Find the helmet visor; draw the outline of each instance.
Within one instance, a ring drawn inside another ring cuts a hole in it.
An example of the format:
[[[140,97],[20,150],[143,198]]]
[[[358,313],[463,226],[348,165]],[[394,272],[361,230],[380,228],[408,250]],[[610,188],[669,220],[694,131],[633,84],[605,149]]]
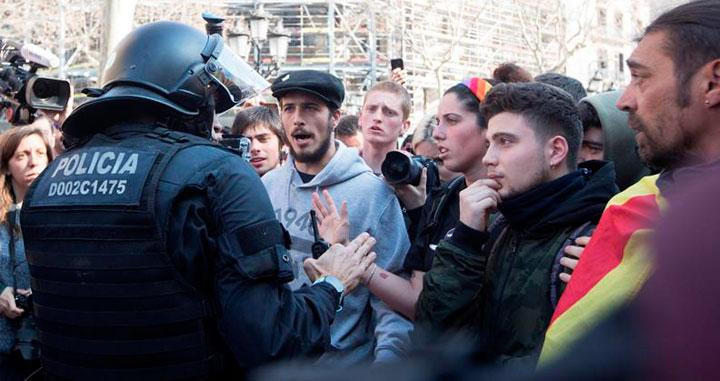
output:
[[[222,49],[215,63],[217,66],[214,71],[210,62],[205,66],[218,87],[218,91],[215,92],[215,109],[216,113],[221,113],[257,95],[266,89],[270,87],[270,83],[266,80],[252,68],[243,60],[236,55],[227,45],[223,44]]]

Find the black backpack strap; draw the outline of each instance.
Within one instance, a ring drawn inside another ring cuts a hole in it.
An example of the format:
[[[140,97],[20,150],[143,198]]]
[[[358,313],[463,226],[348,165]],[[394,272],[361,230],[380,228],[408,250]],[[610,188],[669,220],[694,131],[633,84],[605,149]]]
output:
[[[17,291],[17,279],[15,274],[15,270],[17,266],[16,252],[15,247],[15,225],[17,221],[17,211],[16,207],[13,203],[7,213],[7,225],[9,237],[9,247],[8,247],[11,269],[12,285],[12,291],[15,295]]]
[[[465,180],[464,176],[459,176],[449,181],[447,185],[445,190],[440,198],[435,202],[431,209],[431,217],[430,221],[429,226],[434,226],[438,220],[440,215],[444,212],[445,206],[451,197],[456,193],[457,193],[459,188],[464,184]]]
[[[592,221],[588,221],[572,231],[570,235],[565,239],[555,255],[550,277],[550,299],[553,309],[555,309],[564,288],[564,284],[560,284],[559,274],[563,271],[564,266],[560,265],[560,261],[565,255],[564,249],[568,246],[574,244],[575,240],[580,237],[591,235],[596,226]]]

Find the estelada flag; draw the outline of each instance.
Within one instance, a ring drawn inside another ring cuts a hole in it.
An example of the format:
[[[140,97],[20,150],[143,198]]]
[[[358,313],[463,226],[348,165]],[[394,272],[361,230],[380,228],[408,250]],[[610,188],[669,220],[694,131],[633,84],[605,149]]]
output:
[[[589,244],[585,249],[568,285],[559,301],[548,328],[539,361],[541,367],[556,358],[569,348],[578,339],[616,308],[632,299],[644,284],[651,272],[651,262],[649,256],[649,237],[652,232],[652,226],[657,221],[662,202],[656,183],[659,175],[643,177],[639,182],[613,197],[608,203]]]

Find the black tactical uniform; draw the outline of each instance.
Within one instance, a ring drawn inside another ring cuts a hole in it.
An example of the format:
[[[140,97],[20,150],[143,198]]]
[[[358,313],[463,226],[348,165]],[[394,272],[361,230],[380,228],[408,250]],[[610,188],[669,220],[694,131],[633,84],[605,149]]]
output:
[[[80,106],[67,121],[64,130],[77,140],[77,144],[50,164],[29,190],[21,218],[31,272],[34,303],[41,345],[43,368],[50,377],[68,379],[180,379],[227,378],[238,371],[281,357],[322,352],[329,339],[329,329],[340,295],[335,287],[323,282],[293,293],[283,284],[292,278],[284,230],[275,217],[268,196],[253,169],[236,153],[211,144],[207,139],[170,129],[182,129],[184,121],[200,135],[209,134],[211,124],[201,122],[207,104],[221,112],[251,94],[254,72],[238,79],[247,66],[229,58],[219,35],[208,36],[181,24],[164,22],[145,25],[123,39],[105,76],[110,79],[97,98]],[[149,57],[162,48],[166,67],[158,68],[158,61]],[[134,115],[153,111],[148,121]]]

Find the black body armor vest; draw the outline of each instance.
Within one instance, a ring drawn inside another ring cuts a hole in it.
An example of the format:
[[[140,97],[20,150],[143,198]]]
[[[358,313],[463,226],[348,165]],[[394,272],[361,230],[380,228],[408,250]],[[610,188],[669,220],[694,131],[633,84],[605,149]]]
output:
[[[22,226],[31,273],[35,315],[38,329],[43,367],[48,376],[64,379],[114,380],[119,379],[200,379],[217,377],[224,367],[220,354],[225,348],[219,341],[212,304],[206,296],[182,278],[167,256],[162,224],[168,216],[157,216],[156,198],[159,181],[170,161],[179,151],[192,146],[212,144],[199,138],[159,128],[121,140],[98,134],[82,146],[55,159],[33,184],[23,209]]]

